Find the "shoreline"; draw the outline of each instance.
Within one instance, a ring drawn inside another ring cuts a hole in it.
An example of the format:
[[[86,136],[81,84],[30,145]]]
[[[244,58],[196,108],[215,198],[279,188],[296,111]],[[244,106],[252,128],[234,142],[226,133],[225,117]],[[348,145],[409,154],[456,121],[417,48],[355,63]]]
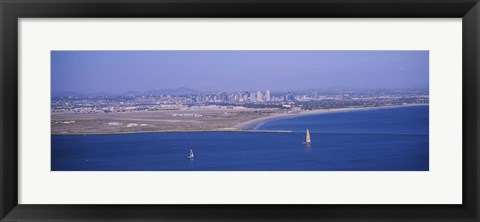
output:
[[[274,114],[270,116],[263,117],[250,120],[240,123],[228,128],[223,128],[208,130],[150,130],[130,132],[122,132],[100,133],[51,133],[52,137],[54,135],[106,135],[129,134],[154,133],[164,133],[187,132],[282,132],[284,133],[292,131],[287,130],[256,130],[255,128],[260,124],[277,119],[298,117],[303,116],[336,113],[356,111],[364,111],[371,110],[388,109],[417,106],[427,106],[430,104],[408,104],[404,105],[385,106],[373,107],[356,107],[342,108],[326,109],[314,110],[302,111],[295,113],[284,113]]]
[[[421,106],[427,106],[430,104],[407,104],[405,105],[386,106],[372,107],[355,107],[343,108],[327,109],[317,110],[301,111],[297,113],[290,113],[292,114],[284,113],[260,118],[247,121],[248,122],[241,123],[234,126],[242,130],[251,130],[255,131],[255,128],[260,124],[270,121],[278,119],[298,117],[303,116],[323,114],[337,113],[355,111],[360,111],[375,110],[406,107]]]

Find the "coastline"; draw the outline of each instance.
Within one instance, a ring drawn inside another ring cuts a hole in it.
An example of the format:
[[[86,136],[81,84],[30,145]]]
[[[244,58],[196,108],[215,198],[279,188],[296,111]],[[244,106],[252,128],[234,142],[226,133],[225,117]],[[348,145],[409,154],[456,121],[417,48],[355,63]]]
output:
[[[343,108],[325,109],[315,110],[301,111],[294,113],[278,113],[271,115],[249,120],[235,125],[231,127],[227,128],[223,128],[208,130],[150,130],[130,132],[120,132],[98,133],[51,133],[51,135],[104,135],[127,134],[154,133],[158,133],[162,132],[166,133],[181,132],[285,132],[290,132],[292,131],[278,130],[256,130],[255,128],[260,124],[277,119],[297,117],[303,116],[336,113],[356,111],[364,111],[371,110],[388,109],[417,106],[427,106],[430,104],[407,104],[403,105],[386,106],[372,107],[355,107]]]
[[[288,113],[269,116],[251,120],[246,122],[235,125],[235,126],[242,130],[247,130],[256,131],[255,128],[260,124],[262,124],[268,121],[285,118],[289,118],[303,116],[323,114],[336,113],[355,111],[363,111],[372,110],[387,109],[404,107],[421,106],[426,106],[430,104],[407,104],[405,105],[386,106],[372,107],[355,107],[343,108],[327,109],[317,110],[301,111],[297,113],[293,113],[289,114]]]

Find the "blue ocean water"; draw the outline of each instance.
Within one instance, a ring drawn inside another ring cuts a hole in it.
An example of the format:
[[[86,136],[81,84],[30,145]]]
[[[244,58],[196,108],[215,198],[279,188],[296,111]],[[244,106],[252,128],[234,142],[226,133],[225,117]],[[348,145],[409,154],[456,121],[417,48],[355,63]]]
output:
[[[273,120],[262,123],[256,128],[260,130],[290,130],[293,132],[185,132],[102,135],[52,135],[51,171],[425,171],[429,170],[429,106],[412,106],[396,108],[356,111],[293,117]],[[307,146],[301,142],[305,140],[305,131],[308,127],[311,133],[312,144]],[[196,157],[192,160],[186,159],[191,147]]]

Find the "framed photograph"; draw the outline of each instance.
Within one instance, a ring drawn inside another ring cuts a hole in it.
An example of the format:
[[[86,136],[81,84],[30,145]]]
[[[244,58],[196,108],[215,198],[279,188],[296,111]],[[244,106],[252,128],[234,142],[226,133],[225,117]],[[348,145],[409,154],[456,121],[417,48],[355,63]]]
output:
[[[1,152],[0,221],[33,221],[156,220],[163,221],[186,220],[275,220],[361,221],[370,220],[401,221],[478,221],[479,209],[479,108],[479,3],[475,0],[458,1],[422,0],[407,1],[295,1],[285,0],[263,1],[140,1],[39,0],[37,1],[1,1]]]
[[[51,51],[51,171],[324,171],[429,171],[429,51],[337,51],[227,50],[183,51]]]

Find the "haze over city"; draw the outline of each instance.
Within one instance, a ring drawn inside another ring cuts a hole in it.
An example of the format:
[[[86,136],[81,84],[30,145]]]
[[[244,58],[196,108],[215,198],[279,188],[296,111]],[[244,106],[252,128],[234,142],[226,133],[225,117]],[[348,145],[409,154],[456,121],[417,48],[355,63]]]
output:
[[[429,171],[429,51],[265,51],[51,51],[51,99],[50,103],[51,171]]]
[[[145,92],[154,89],[174,89],[182,87],[203,91],[252,91],[263,90],[280,91],[342,87],[341,88],[400,89],[428,89],[429,51],[423,51],[51,51],[52,82],[52,92],[102,93],[112,93],[117,94],[133,91]]]

